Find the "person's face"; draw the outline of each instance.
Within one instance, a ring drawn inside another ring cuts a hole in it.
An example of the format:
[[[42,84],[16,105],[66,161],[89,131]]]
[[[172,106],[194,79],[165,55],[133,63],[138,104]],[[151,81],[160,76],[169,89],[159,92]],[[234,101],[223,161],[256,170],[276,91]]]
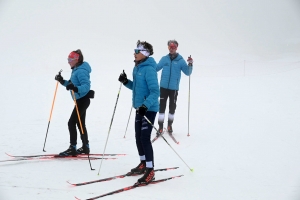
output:
[[[72,68],[78,63],[78,59],[76,59],[68,58],[68,62],[71,68]]]
[[[135,49],[134,55],[135,61],[139,61],[145,58],[146,56],[143,55],[139,49]]]
[[[175,54],[177,50],[177,46],[173,43],[171,43],[168,47],[170,54]]]

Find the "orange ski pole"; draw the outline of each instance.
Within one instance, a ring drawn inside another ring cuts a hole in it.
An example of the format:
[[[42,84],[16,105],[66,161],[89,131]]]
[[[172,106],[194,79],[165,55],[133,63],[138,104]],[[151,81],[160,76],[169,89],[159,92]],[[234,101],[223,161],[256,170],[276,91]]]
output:
[[[57,90],[58,86],[58,81],[57,81],[55,90],[54,97],[52,103],[50,115],[47,128],[45,139],[43,149],[44,152],[46,152],[45,150],[45,146],[48,132],[50,123],[52,116],[52,112],[53,110],[56,97]],[[59,75],[62,71],[61,69],[59,72]]]

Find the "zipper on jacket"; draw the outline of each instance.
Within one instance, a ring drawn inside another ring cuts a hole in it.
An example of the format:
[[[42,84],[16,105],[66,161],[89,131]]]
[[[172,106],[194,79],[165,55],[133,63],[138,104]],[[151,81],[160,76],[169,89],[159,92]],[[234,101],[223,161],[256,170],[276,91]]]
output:
[[[172,67],[172,65],[173,59],[172,61],[170,57],[171,62],[170,67],[170,73],[168,85],[168,90],[169,88],[170,81],[171,77],[171,75],[172,69],[171,71]]]

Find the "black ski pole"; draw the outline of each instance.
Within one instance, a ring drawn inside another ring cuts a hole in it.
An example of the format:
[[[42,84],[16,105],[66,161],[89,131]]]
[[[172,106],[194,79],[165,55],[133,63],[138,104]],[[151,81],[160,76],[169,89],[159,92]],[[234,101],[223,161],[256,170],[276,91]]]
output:
[[[109,129],[105,145],[104,149],[103,154],[100,165],[98,172],[98,176],[100,174],[100,170],[102,165],[103,159],[105,152],[109,136],[111,128],[113,122],[114,116],[116,109],[119,97],[120,92],[121,90],[122,84],[121,82],[119,89],[116,101],[114,108],[114,109],[111,121],[109,128]]]
[[[130,119],[130,118],[132,111],[132,106],[131,108],[128,120],[126,128],[125,133],[123,138],[125,138],[127,131],[128,126]]]
[[[80,125],[82,135],[84,135],[84,131],[82,126],[82,122],[81,121],[79,112],[78,107],[76,101],[76,99],[74,91],[72,89],[72,93],[76,109],[78,117],[78,118]],[[94,170],[96,169],[93,169],[91,163],[89,155],[89,152],[88,154],[88,158],[91,170]],[[84,143],[85,146],[87,143],[86,139],[84,138],[86,137],[83,137]]]
[[[58,81],[57,81],[55,90],[54,97],[52,103],[50,114],[49,121],[48,119],[48,123],[45,139],[43,149],[44,152],[46,152],[45,150],[45,146],[48,132],[50,123],[52,116],[52,112],[54,107],[54,103],[56,98],[56,96],[58,85]],[[59,76],[61,74],[62,70],[60,70],[59,72]]]
[[[189,127],[190,119],[189,121],[190,117],[190,83],[191,75],[189,75],[189,84],[188,99],[188,132],[187,136],[190,136],[189,131]],[[191,58],[191,55],[190,56]]]

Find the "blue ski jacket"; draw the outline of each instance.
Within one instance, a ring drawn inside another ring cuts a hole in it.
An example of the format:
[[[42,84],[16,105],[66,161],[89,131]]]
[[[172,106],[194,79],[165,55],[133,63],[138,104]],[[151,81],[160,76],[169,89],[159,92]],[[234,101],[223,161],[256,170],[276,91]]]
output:
[[[162,87],[166,89],[175,90],[179,90],[179,86],[181,77],[181,71],[186,75],[188,76],[192,74],[193,67],[188,65],[180,54],[178,54],[176,58],[172,60],[171,60],[171,59],[168,53],[168,55],[162,57],[158,64],[157,65],[156,70],[157,72],[163,69],[161,74],[160,87]]]
[[[133,77],[133,81],[132,81],[128,79],[128,83],[124,86],[132,90],[132,104],[135,109],[136,109],[144,104],[148,109],[148,111],[151,111],[158,112],[159,108],[159,103],[158,99],[160,94],[159,89],[158,81],[157,77],[156,66],[157,65],[155,61],[152,57],[148,57],[144,62],[140,63],[136,66],[133,69],[132,75]]]
[[[65,81],[63,85],[66,87],[71,81],[74,85],[74,86],[78,88],[78,92],[74,92],[76,99],[79,99],[85,96],[89,91],[91,86],[90,75],[91,71],[92,71],[90,66],[87,62],[83,62],[82,64],[78,66],[73,68],[72,71],[71,76],[69,81]],[[73,97],[72,90],[70,90],[70,92],[73,99]]]

